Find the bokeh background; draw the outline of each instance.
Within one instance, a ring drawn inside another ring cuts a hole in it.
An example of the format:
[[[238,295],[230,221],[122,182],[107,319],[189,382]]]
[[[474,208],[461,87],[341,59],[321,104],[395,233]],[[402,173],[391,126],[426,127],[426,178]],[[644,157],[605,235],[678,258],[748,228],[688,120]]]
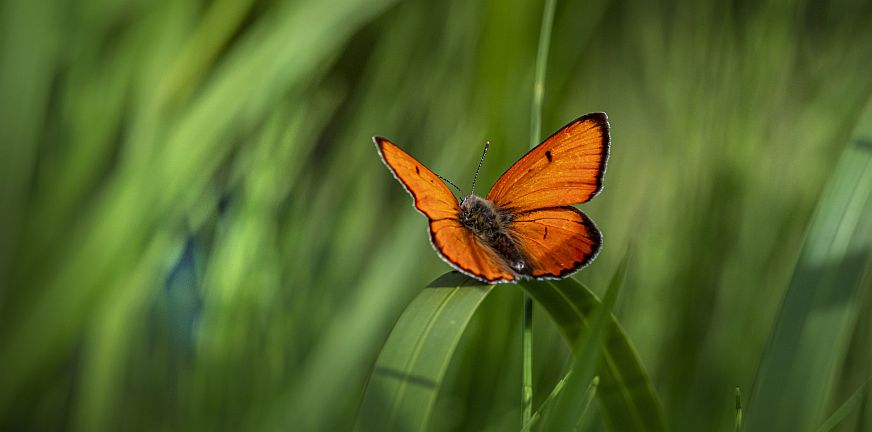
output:
[[[393,0],[31,1],[3,1],[0,17],[0,426],[5,430],[349,430],[380,347],[405,307],[432,280],[449,269],[430,248],[424,219],[382,164],[369,137],[388,136],[436,172],[467,189],[485,140],[492,142],[479,183],[482,192],[529,147],[533,73],[543,5],[539,1]],[[628,247],[633,249],[627,281],[614,311],[641,357],[674,430],[733,430],[736,386],[749,394],[818,201],[856,131],[872,129],[866,109],[872,93],[872,3],[862,0],[812,1],[566,1],[557,4],[545,89],[543,136],[585,112],[607,111],[614,143],[602,194],[582,207],[604,232],[605,246],[599,258],[576,277],[601,294]],[[494,290],[475,314],[451,363],[430,427],[434,430],[518,430],[520,413],[522,290],[507,284]],[[828,413],[871,375],[868,258],[851,343]],[[534,325],[534,405],[539,403],[565,371],[570,352],[546,315],[537,310]],[[868,400],[843,426],[857,431],[870,427]]]

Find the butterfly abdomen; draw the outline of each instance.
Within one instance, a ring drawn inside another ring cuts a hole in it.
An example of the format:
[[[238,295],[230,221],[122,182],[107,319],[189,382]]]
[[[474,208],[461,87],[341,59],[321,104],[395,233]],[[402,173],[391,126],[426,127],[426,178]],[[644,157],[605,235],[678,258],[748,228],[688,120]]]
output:
[[[486,244],[492,248],[506,263],[515,273],[523,275],[530,275],[530,267],[525,257],[508,233],[508,225],[511,221],[511,213],[501,212],[492,202],[474,195],[470,195],[463,200],[458,216],[461,224],[474,233]]]

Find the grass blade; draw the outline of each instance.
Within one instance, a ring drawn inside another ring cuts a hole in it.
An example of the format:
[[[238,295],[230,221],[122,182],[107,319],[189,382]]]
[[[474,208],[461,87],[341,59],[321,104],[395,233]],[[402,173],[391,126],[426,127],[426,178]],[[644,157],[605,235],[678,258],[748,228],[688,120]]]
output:
[[[601,345],[603,358],[597,373],[600,379],[597,391],[597,395],[603,413],[612,430],[631,431],[635,430],[658,431],[667,429],[660,402],[635,350],[614,316],[608,313],[605,324],[605,333]],[[536,300],[550,315],[565,338],[570,341],[576,340],[584,329],[590,328],[592,313],[601,303],[594,293],[573,279],[569,278],[557,281],[528,281],[521,284],[530,296]]]
[[[843,360],[858,311],[861,278],[867,270],[872,248],[872,228],[869,223],[872,218],[872,149],[858,136],[844,153],[818,207],[790,285],[785,296],[772,336],[764,353],[747,413],[746,431],[795,431],[810,430],[823,420],[824,410]],[[866,114],[872,116],[871,109]]]
[[[541,419],[542,413],[548,410],[550,405],[559,397],[568,380],[572,375],[572,369],[564,375],[564,376],[553,388],[551,392],[545,400],[540,405],[538,410],[532,413],[529,421],[521,429],[522,432],[527,432],[538,426],[538,421]],[[592,381],[591,386],[595,394],[595,386]],[[599,380],[595,378],[597,384]]]
[[[491,288],[458,273],[453,272],[442,276],[420,293],[404,312],[393,329],[379,356],[364,395],[355,427],[357,431],[403,430],[422,430],[426,428],[435,401],[446,370],[459,341],[470,319],[486,296],[491,292]]]
[[[546,68],[554,16],[556,5],[556,0],[546,0],[542,17],[537,54],[531,114],[530,143],[529,144],[531,149],[538,145],[541,134],[541,124]],[[533,308],[532,299],[524,293],[524,308],[522,338],[523,355],[522,362],[522,426],[531,423],[533,398],[532,375],[532,342]]]
[[[594,374],[599,358],[599,351],[606,325],[606,318],[611,316],[611,310],[624,281],[627,264],[626,255],[614,276],[603,302],[595,307],[589,328],[575,343],[573,349],[574,360],[572,369],[573,373],[566,382],[566,388],[557,398],[552,409],[545,412],[542,428],[543,431],[558,430],[572,430],[581,420],[589,402],[590,386],[594,379]]]
[[[867,380],[825,421],[823,423],[817,430],[817,432],[828,432],[834,430],[844,419],[861,405],[868,392],[868,388],[869,380]]]
[[[583,424],[588,418],[586,417],[592,402],[597,393],[597,391],[599,384],[599,376],[594,376],[587,388],[580,413],[578,416],[578,421],[575,428],[577,430],[583,430]]]

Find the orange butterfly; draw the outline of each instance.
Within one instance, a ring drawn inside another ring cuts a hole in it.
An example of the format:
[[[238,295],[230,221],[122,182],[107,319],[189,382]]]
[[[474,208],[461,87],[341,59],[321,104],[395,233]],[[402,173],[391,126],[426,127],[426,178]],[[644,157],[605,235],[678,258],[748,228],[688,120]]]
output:
[[[587,202],[600,191],[609,151],[609,128],[606,113],[593,113],[582,116],[562,128],[521,158],[500,177],[485,198],[470,194],[459,202],[450,189],[430,170],[387,139],[380,137],[373,138],[382,160],[413,197],[416,208],[429,219],[430,239],[438,254],[453,267],[468,275],[488,283],[512,282],[521,278],[546,279],[563,278],[583,267],[595,258],[601,246],[602,236],[592,221],[583,213],[570,205]]]

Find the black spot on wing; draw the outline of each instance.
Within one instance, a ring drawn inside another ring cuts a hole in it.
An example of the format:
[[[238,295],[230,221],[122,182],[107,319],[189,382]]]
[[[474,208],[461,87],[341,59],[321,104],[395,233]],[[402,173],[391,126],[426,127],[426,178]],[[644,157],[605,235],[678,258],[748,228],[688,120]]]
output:
[[[548,151],[546,151],[545,154],[548,161],[548,162],[552,162],[553,158],[551,153],[550,150]]]
[[[415,166],[416,174],[420,175],[420,171],[418,166]]]
[[[544,230],[544,233],[543,240],[547,238],[548,231],[547,226],[546,226]]]

